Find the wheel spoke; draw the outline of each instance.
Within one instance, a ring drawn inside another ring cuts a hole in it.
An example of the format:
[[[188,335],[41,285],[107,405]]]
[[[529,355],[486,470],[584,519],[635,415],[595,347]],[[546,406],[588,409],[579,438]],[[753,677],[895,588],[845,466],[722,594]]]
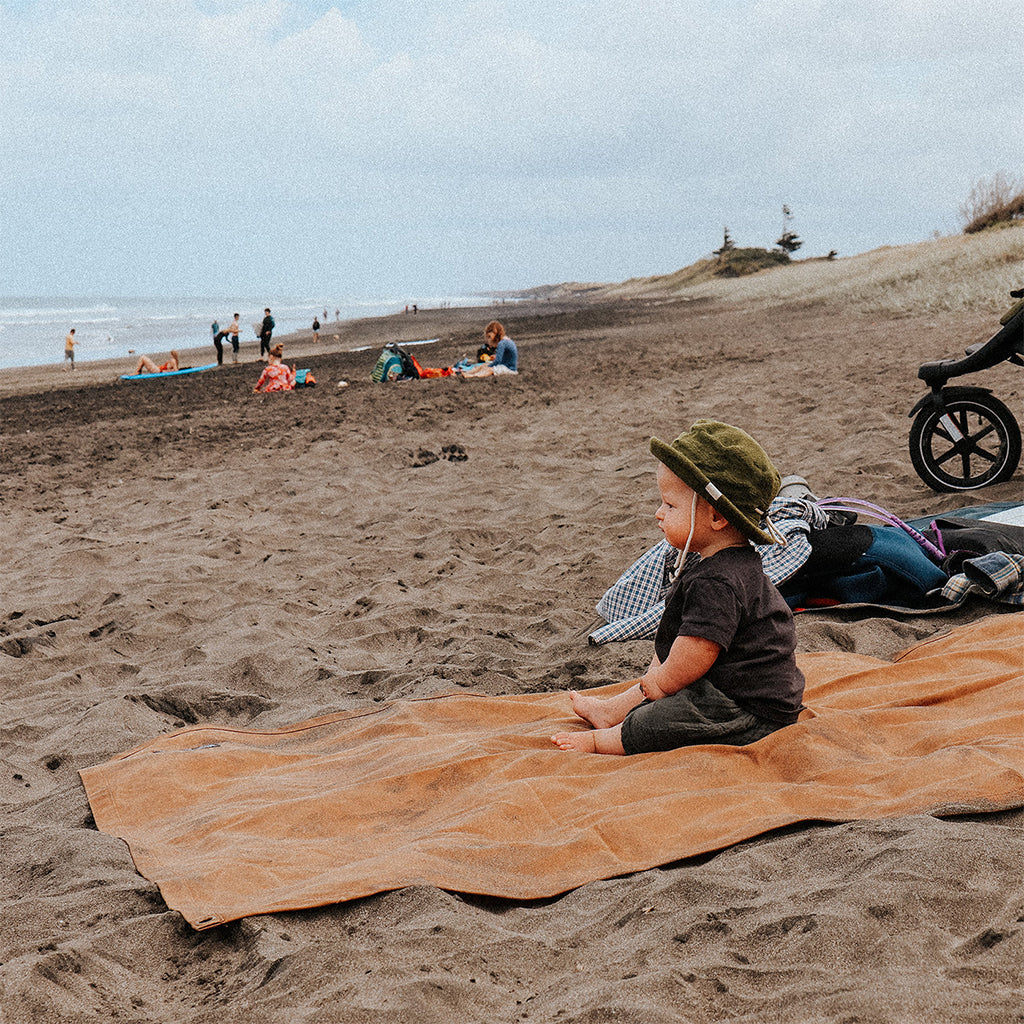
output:
[[[980,442],[995,430],[995,425],[990,421],[979,419],[979,429],[974,435],[965,430],[966,454],[972,453],[979,458],[991,464],[996,462],[999,454],[999,440],[997,436],[996,440],[997,444],[996,451],[992,452],[981,446]]]
[[[974,435],[967,435],[967,439],[976,447],[981,440],[993,432],[995,428],[993,424],[988,423]]]
[[[952,446],[940,456],[935,456],[933,461],[936,466],[942,466],[950,460],[965,454],[964,450],[959,446]]]
[[[997,461],[998,452],[997,454],[976,446],[972,446],[970,450],[964,453],[968,456],[972,454],[979,458],[988,462],[993,463]]]
[[[970,454],[969,450],[964,450],[962,453],[962,462],[961,477],[965,480],[972,480],[970,458]]]
[[[995,426],[992,422],[979,418],[978,429],[973,433],[969,422],[971,410],[955,410],[950,417],[963,436],[955,442],[940,420],[936,422],[933,439],[940,437],[949,442],[949,447],[941,454],[932,453],[935,468],[943,467],[952,460],[960,458],[960,478],[966,481],[982,478],[985,471],[972,473],[971,460],[972,456],[991,465],[997,462],[999,453],[990,451],[981,446],[980,442],[995,430]]]

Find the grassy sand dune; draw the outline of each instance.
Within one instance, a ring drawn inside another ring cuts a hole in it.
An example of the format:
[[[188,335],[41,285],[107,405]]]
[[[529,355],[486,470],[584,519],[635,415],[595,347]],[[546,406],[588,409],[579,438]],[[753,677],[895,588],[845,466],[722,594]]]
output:
[[[899,247],[885,247],[847,258],[802,260],[745,277],[693,281],[687,268],[665,276],[637,279],[601,288],[589,287],[585,293],[592,298],[615,298],[667,296],[716,299],[721,301],[760,304],[794,303],[839,306],[858,313],[905,315],[936,312],[977,311],[995,312],[1009,305],[1009,289],[1024,286],[1024,225],[965,236],[952,236]]]

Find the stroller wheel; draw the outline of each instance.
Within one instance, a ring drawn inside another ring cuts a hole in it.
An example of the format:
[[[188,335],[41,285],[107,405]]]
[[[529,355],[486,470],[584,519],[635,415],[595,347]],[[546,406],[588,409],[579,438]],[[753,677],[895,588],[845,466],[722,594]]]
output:
[[[946,397],[944,409],[923,407],[912,424],[909,441],[911,460],[915,470],[926,485],[937,491],[958,491],[975,489],[1007,480],[1014,474],[1021,456],[1021,430],[1009,409],[1000,401],[983,389],[958,389],[960,394]]]

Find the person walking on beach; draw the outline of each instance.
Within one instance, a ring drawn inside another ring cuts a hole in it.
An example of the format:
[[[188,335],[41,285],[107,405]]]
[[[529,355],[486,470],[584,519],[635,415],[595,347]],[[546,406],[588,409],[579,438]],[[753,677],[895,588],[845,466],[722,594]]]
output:
[[[269,358],[271,337],[275,326],[275,323],[269,307],[265,309],[265,315],[262,321],[260,332],[260,361],[267,361]]]
[[[321,326],[319,319],[315,316],[312,324],[313,342],[315,343],[319,343],[319,333]],[[325,320],[326,318],[326,311],[325,313]]]
[[[74,370],[74,348],[77,342],[75,338],[76,328],[71,328],[65,339],[64,358],[64,364],[63,369],[67,370],[67,363],[70,362],[71,366],[71,370]]]
[[[698,744],[748,745],[797,720],[802,705],[804,678],[794,659],[796,640],[792,611],[767,577],[753,543],[769,544],[779,540],[765,514],[779,489],[780,475],[756,440],[737,428],[711,420],[699,420],[670,445],[653,437],[649,448],[658,461],[657,481],[661,502],[655,517],[668,543],[682,551],[681,564],[690,550],[701,554],[699,561],[679,573],[669,592],[655,639],[655,654],[646,673],[625,690],[608,698],[571,692],[571,708],[591,729],[556,733],[551,741],[562,750],[618,755],[667,750]]]
[[[228,326],[227,330],[232,347],[232,363],[238,363],[239,359],[239,345],[240,313],[233,313],[233,320]]]

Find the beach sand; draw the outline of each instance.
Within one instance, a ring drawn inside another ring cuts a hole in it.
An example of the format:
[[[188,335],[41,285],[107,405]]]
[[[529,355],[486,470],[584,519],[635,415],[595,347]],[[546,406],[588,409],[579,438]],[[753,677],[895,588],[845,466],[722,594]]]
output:
[[[6,1022],[500,1022],[1000,1022],[1022,1019],[1024,812],[942,819],[925,816],[789,828],[695,860],[584,886],[557,899],[521,903],[418,887],[315,910],[258,917],[196,934],[135,871],[124,843],[95,831],[77,771],[188,722],[272,728],[326,713],[465,688],[496,695],[584,687],[635,676],[651,658],[647,642],[588,647],[596,599],[657,538],[651,433],[669,439],[701,416],[735,422],[757,436],[783,473],[802,473],[815,492],[873,499],[907,518],[1022,496],[1021,478],[965,496],[933,494],[915,476],[907,456],[908,412],[921,393],[916,367],[991,336],[991,318],[965,313],[893,320],[821,309],[747,308],[670,300],[437,311],[351,323],[316,348],[306,336],[286,338],[286,360],[314,368],[317,388],[256,397],[255,345],[244,345],[242,365],[151,384],[114,383],[129,362],[0,372],[5,550],[0,625],[0,795],[4,808],[0,857],[0,1019]],[[884,659],[920,639],[994,610],[979,602],[952,614],[898,618],[854,612],[797,616],[801,651],[850,650]],[[522,372],[515,378],[371,384],[370,372],[384,341],[441,338],[414,351],[423,365],[443,366],[475,352],[484,322],[497,313],[519,345]],[[1021,409],[1021,372],[1004,364],[978,381]],[[213,348],[183,355],[183,362],[208,362]]]

